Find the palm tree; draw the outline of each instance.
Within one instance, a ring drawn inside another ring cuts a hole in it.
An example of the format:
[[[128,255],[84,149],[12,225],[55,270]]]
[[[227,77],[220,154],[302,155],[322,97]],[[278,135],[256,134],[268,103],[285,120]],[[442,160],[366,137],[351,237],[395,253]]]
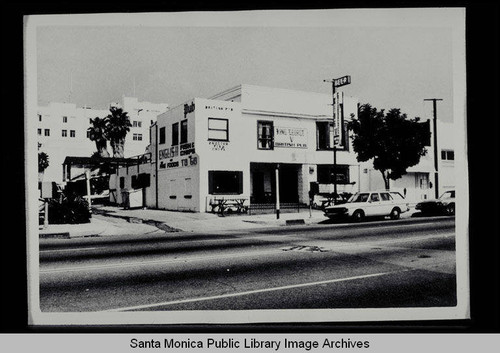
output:
[[[42,182],[45,169],[49,166],[49,159],[48,155],[44,152],[39,152],[38,155],[38,178],[40,182],[41,180]]]
[[[95,142],[98,153],[100,157],[106,158],[110,156],[107,150],[107,142],[106,127],[107,123],[106,118],[101,118],[97,117],[94,119],[90,119],[91,126],[87,130],[89,139]]]
[[[106,136],[109,138],[111,146],[113,150],[113,158],[124,158],[124,148],[125,138],[127,134],[130,130],[131,124],[127,112],[122,111],[122,108],[114,107],[110,107],[110,114],[106,118],[107,122],[106,129]]]

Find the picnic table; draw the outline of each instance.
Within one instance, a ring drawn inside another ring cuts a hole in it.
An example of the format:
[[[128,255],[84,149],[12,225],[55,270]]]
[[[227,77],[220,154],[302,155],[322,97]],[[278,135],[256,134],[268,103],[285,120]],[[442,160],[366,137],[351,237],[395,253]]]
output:
[[[223,216],[225,212],[228,213],[246,213],[248,210],[248,206],[245,205],[245,201],[248,199],[242,198],[215,198],[210,201],[211,211],[213,213],[218,213]]]

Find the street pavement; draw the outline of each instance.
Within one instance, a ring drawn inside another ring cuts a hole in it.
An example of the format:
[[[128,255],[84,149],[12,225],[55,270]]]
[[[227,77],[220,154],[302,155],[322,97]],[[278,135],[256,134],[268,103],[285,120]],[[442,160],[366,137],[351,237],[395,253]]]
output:
[[[254,215],[242,214],[235,214],[223,216],[216,214],[172,211],[151,209],[125,209],[121,207],[97,205],[93,207],[91,222],[86,224],[62,225],[51,224],[39,227],[40,238],[67,238],[101,236],[151,234],[155,233],[174,232],[214,233],[224,231],[234,231],[261,228],[278,227],[293,224],[315,225],[328,220],[321,210],[302,209],[298,212],[291,212],[281,213],[278,220],[275,213]],[[402,214],[400,218],[410,218],[415,209],[410,209],[410,211]]]

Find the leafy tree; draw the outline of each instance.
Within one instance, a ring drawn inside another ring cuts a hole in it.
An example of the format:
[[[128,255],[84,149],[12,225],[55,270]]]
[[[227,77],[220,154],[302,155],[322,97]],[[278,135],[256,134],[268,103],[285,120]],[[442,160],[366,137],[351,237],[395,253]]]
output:
[[[87,130],[88,134],[90,140],[95,142],[98,153],[100,157],[106,158],[110,156],[107,150],[107,123],[106,118],[101,118],[97,117],[94,119],[90,119],[91,126]]]
[[[123,111],[122,108],[114,107],[110,107],[110,113],[105,119],[107,120],[106,129],[106,135],[110,141],[111,146],[113,150],[113,157],[118,158],[123,158],[124,156],[123,150],[124,150],[125,137],[130,130],[131,125],[130,120],[126,112]]]
[[[369,104],[360,105],[357,119],[352,119],[348,126],[353,131],[353,148],[357,155],[357,160],[363,162],[373,159],[373,167],[381,172],[386,189],[389,190],[389,179],[395,180],[401,178],[409,167],[416,165],[427,152],[425,147],[430,139],[430,132],[427,125],[419,122],[419,118],[410,119],[397,108],[390,109],[385,115],[384,110],[378,110]]]
[[[49,165],[49,159],[48,155],[44,152],[39,152],[38,155],[38,172],[42,174]]]

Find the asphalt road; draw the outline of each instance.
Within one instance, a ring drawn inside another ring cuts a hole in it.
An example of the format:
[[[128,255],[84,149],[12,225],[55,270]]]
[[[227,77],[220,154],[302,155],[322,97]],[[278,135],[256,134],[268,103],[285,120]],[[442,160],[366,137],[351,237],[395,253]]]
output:
[[[442,217],[392,221],[380,221],[346,225],[336,224],[273,228],[216,235],[177,233],[137,236],[119,236],[62,240],[44,240],[40,242],[40,307],[43,312],[198,310],[294,309],[333,308],[443,307],[456,305],[455,246],[455,223],[453,218]]]

